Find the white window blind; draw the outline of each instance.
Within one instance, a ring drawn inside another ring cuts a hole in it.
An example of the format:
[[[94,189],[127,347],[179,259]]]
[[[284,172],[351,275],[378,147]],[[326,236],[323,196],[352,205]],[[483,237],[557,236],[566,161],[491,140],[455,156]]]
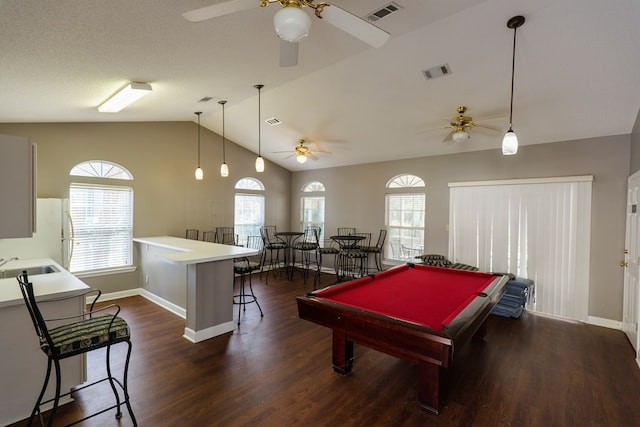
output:
[[[453,261],[478,266],[482,271],[507,272],[534,280],[536,297],[531,309],[544,313],[577,320],[587,320],[588,310],[592,176],[531,180],[496,181],[475,183],[450,183],[450,211],[449,258]]]
[[[84,184],[72,183],[70,187],[69,207],[74,229],[73,254],[70,265],[70,271],[75,273],[118,268],[132,265],[133,209],[133,190],[129,187]]]
[[[259,194],[235,193],[234,218],[234,228],[235,232],[238,236],[239,243],[244,245],[247,240],[247,236],[260,236],[260,227],[264,225],[265,199],[264,195]]]
[[[424,248],[425,204],[425,193],[398,193],[398,194],[386,194],[386,225],[388,230],[387,247],[385,251],[387,259],[404,260],[414,260],[415,256],[423,253]]]

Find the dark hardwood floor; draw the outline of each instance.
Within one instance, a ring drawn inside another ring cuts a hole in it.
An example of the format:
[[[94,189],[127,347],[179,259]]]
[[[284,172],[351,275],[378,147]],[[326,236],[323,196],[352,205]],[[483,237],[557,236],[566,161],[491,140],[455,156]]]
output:
[[[331,369],[331,330],[297,318],[296,296],[306,291],[298,274],[293,282],[270,277],[268,286],[254,277],[254,287],[265,315],[261,318],[256,306],[248,306],[242,317],[242,324],[233,333],[195,344],[183,339],[184,320],[140,297],[121,298],[122,315],[130,323],[134,343],[129,381],[134,411],[140,426],[551,426],[631,426],[640,424],[640,370],[635,363],[633,349],[622,332],[594,326],[561,321],[527,313],[520,320],[489,316],[487,343],[472,342],[457,351],[455,363],[448,375],[444,404],[440,415],[434,416],[420,409],[416,397],[415,367],[405,362],[356,344],[353,373],[343,377]],[[110,396],[110,390],[88,389],[76,393],[76,401],[60,409],[59,426],[102,405]],[[110,411],[82,424],[86,426],[131,426],[131,420],[126,411],[119,423]],[[102,369],[102,356],[90,355],[88,372]],[[121,345],[115,353],[120,360],[126,346]],[[322,281],[328,285],[334,278],[326,275]]]

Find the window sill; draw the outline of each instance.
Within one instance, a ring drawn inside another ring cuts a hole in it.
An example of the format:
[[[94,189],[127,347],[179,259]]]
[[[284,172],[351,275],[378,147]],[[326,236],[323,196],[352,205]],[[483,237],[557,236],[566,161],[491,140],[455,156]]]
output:
[[[73,275],[79,278],[93,277],[110,275],[117,274],[132,272],[137,270],[137,267],[132,265],[133,266],[126,266],[114,268],[103,269],[78,272],[72,272]]]

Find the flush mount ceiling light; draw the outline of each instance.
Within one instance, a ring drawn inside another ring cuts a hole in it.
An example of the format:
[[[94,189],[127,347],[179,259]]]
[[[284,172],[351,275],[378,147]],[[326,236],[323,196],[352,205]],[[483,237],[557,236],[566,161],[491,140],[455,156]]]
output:
[[[220,173],[222,177],[227,177],[229,174],[229,168],[226,162],[225,143],[225,110],[224,108],[227,101],[226,100],[222,100],[218,102],[222,107],[222,136],[223,158],[223,162],[220,168]]]
[[[503,138],[502,147],[502,151],[503,155],[513,155],[517,153],[518,147],[518,138],[512,128],[513,106],[514,81],[515,67],[515,60],[516,38],[517,29],[524,24],[525,20],[524,16],[515,16],[507,21],[507,27],[514,30],[512,58],[512,68],[511,91],[510,106],[509,129]]]
[[[200,166],[200,116],[203,112],[194,112],[197,116],[198,130],[198,160],[197,167],[195,171],[195,179],[198,180],[203,180],[203,171]]]
[[[116,113],[123,109],[152,91],[152,86],[146,83],[132,82],[122,88],[99,106],[97,111],[101,112]]]
[[[265,86],[261,84],[257,84],[253,86],[258,90],[258,157],[256,158],[255,165],[256,172],[260,173],[264,171],[264,160],[261,156],[261,121],[260,117],[261,111],[261,89]]]

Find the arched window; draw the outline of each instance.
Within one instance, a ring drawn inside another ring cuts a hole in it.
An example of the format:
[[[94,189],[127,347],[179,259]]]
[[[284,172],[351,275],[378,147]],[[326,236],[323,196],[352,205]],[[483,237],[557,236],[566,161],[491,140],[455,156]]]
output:
[[[415,256],[423,254],[425,243],[425,182],[420,177],[409,174],[401,174],[390,179],[386,184],[387,192],[385,197],[386,205],[386,225],[388,232],[385,253],[387,259],[406,261],[413,260]]]
[[[262,182],[257,179],[250,177],[246,177],[240,179],[235,186],[236,191],[234,199],[234,230],[238,237],[238,244],[245,244],[247,240],[247,236],[260,236],[260,227],[264,226],[265,208],[265,197],[264,192],[265,188]]]
[[[72,222],[73,237],[69,241],[73,246],[68,252],[72,254],[69,264],[69,270],[74,273],[95,274],[103,274],[107,272],[118,272],[132,267],[133,239],[133,189],[128,186],[120,186],[103,183],[96,184],[92,179],[92,183],[72,182],[69,189],[69,212]],[[69,175],[77,177],[79,182],[84,177],[129,180],[133,179],[132,174],[122,166],[108,161],[93,160],[77,164],[71,170]]]
[[[315,226],[320,227],[321,232],[319,237],[320,241],[324,241],[325,205],[325,197],[324,195],[325,187],[321,182],[315,181],[304,184],[301,189],[302,193],[300,207],[301,205],[301,222],[303,230],[310,226]]]
[[[117,164],[108,161],[96,160],[81,162],[72,168],[70,174],[72,176],[78,176],[93,177],[117,179],[129,180],[133,180],[133,175],[125,168]]]

